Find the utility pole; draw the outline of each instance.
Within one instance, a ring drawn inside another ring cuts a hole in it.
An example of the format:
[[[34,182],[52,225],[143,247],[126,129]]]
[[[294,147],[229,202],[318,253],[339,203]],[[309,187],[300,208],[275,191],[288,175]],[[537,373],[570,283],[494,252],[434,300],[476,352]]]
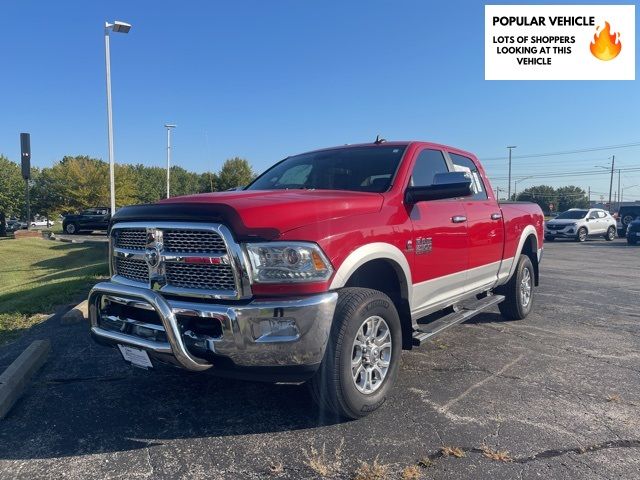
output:
[[[511,171],[512,153],[512,149],[516,148],[516,146],[507,146],[509,153],[508,175],[508,198],[506,199],[510,200],[511,198]]]
[[[591,190],[589,185],[588,190],[588,208],[590,208],[591,204],[591,198],[590,200],[591,194]]]
[[[619,167],[618,172],[618,193],[617,210],[618,212],[620,208],[621,198],[621,170]]]
[[[615,155],[612,156],[611,169],[610,181],[609,200],[609,211],[611,211],[612,207],[612,191],[613,179],[614,171],[615,159]]]
[[[171,149],[171,129],[175,128],[178,125],[170,124],[165,124],[165,128],[167,129],[167,179],[166,184],[167,190],[167,194],[166,198],[170,198],[170,171]]]

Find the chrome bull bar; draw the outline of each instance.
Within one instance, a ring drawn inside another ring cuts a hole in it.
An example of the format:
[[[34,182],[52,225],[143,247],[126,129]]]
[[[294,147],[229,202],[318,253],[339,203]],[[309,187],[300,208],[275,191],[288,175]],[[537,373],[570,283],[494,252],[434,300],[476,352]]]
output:
[[[206,353],[204,357],[212,359],[208,354],[230,359],[235,365],[243,367],[268,366],[300,366],[317,365],[322,360],[329,335],[338,295],[335,291],[291,298],[277,298],[236,303],[190,302],[165,298],[153,290],[110,282],[103,282],[96,285],[89,294],[89,313],[92,334],[100,343],[128,345],[145,350],[162,360],[168,357],[171,362],[191,371],[202,371],[211,368],[214,364],[197,354],[204,348]],[[153,340],[122,330],[107,328],[112,317],[106,310],[103,299],[140,310],[154,311],[162,325],[148,324],[144,318],[119,318],[120,324],[150,330],[164,331],[164,335],[154,336]],[[208,319],[221,322],[220,336],[206,337],[193,355],[193,341],[195,332],[185,331],[184,318]]]
[[[103,281],[92,288],[88,301],[92,333],[101,338],[162,354],[172,354],[184,369],[195,371],[203,371],[211,368],[212,364],[204,360],[196,358],[189,353],[184,343],[175,314],[165,299],[160,295],[151,290],[135,288]],[[156,342],[133,336],[101,328],[98,322],[99,316],[97,301],[105,294],[119,296],[129,299],[132,297],[142,300],[152,306],[158,314],[163,325],[168,342]]]

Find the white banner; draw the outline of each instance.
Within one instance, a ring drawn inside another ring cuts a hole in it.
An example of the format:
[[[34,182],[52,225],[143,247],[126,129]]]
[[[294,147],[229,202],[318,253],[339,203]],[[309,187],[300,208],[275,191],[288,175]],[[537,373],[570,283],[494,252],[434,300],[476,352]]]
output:
[[[485,80],[635,80],[635,5],[485,5]]]

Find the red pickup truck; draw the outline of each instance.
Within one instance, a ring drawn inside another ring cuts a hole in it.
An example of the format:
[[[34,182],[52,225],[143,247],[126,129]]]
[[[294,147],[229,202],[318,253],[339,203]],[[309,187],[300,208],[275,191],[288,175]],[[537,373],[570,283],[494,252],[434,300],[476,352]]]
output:
[[[275,382],[307,382],[317,404],[346,418],[359,418],[381,406],[397,378],[401,352],[497,304],[504,317],[521,320],[531,311],[543,248],[543,214],[536,204],[510,202],[498,204],[480,162],[468,152],[430,142],[378,142],[344,146],[291,156],[273,166],[242,190],[172,198],[155,204],[124,207],[113,216],[109,232],[111,279],[93,287],[89,299],[92,338],[100,343],[117,347],[128,362],[149,369],[156,362],[171,363],[186,369]]]

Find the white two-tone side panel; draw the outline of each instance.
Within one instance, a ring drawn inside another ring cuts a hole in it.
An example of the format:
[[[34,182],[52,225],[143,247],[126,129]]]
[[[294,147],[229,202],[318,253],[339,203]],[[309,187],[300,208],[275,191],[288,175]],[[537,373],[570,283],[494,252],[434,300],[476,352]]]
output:
[[[417,318],[457,302],[469,295],[473,295],[478,292],[485,291],[493,287],[496,283],[501,262],[499,261],[422,282],[413,286],[412,318]]]

